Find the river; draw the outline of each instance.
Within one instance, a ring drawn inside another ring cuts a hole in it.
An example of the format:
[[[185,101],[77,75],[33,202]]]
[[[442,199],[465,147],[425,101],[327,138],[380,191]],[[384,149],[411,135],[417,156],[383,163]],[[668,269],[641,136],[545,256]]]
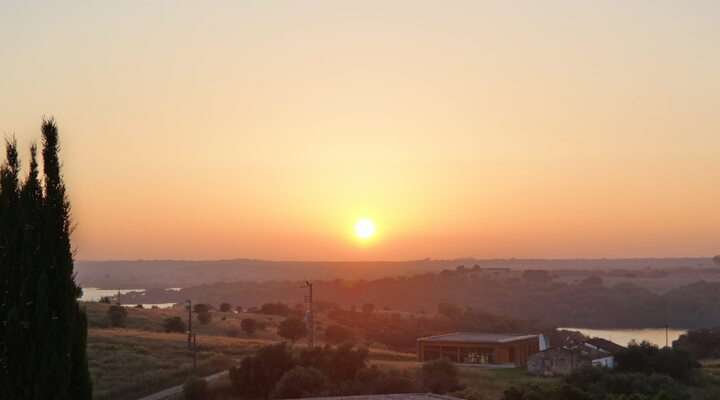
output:
[[[118,293],[123,294],[131,292],[145,292],[145,289],[110,289],[88,288],[82,288],[83,294],[79,301],[92,302],[97,302],[103,297],[115,297]],[[171,308],[176,303],[140,303],[145,308],[150,308],[154,307],[161,308]],[[132,307],[138,304],[122,304],[123,306]],[[169,288],[166,290],[178,290],[181,288]]]
[[[657,346],[662,347],[666,345],[666,330],[662,328],[640,329],[593,329],[569,327],[562,327],[558,329],[578,331],[584,335],[590,337],[597,337],[609,340],[618,344],[625,346],[632,340],[639,342],[646,341]],[[688,330],[676,329],[671,328],[667,330],[667,344],[671,346],[673,341],[677,339],[680,335],[685,334]]]

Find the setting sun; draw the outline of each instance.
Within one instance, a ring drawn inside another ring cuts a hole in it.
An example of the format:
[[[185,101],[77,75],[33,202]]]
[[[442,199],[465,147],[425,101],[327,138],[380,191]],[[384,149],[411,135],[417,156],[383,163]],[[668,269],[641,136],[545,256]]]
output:
[[[363,218],[358,220],[355,225],[355,233],[358,238],[363,239],[368,239],[372,237],[375,233],[376,229],[374,222],[372,220]]]

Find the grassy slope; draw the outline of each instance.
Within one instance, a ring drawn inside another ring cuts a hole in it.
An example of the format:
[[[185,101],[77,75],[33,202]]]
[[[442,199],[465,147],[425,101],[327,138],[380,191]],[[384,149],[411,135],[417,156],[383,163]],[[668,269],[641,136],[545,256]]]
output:
[[[187,348],[187,335],[178,333],[163,333],[162,328],[163,319],[173,316],[179,316],[186,320],[185,311],[180,308],[163,310],[128,308],[128,317],[124,328],[107,328],[107,304],[85,303],[89,321],[88,350],[91,373],[93,377],[95,400],[119,400],[134,399],[183,382],[192,372],[192,357]],[[240,314],[213,312],[214,318],[210,324],[204,325],[194,322],[199,348],[197,374],[202,376],[226,369],[236,360],[262,346],[281,341],[275,331],[282,317],[253,314]],[[242,318],[251,318],[265,322],[268,327],[265,331],[259,331],[251,338],[245,337],[239,327]],[[415,355],[371,348],[371,358],[375,360],[413,360]],[[232,326],[244,337],[236,338],[225,336]]]

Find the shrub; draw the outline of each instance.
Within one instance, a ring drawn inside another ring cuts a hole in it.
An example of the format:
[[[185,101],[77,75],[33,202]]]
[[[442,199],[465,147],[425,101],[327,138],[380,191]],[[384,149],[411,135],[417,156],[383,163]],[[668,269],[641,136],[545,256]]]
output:
[[[409,376],[397,370],[391,370],[382,374],[379,380],[377,381],[374,392],[376,394],[410,393],[416,392],[416,385],[414,380]]]
[[[231,368],[229,374],[234,390],[240,395],[248,397],[262,397],[267,398],[271,390],[286,372],[293,368],[295,365],[292,354],[285,343],[268,346],[261,348],[255,355],[244,358],[241,362],[240,366]]]
[[[353,332],[347,328],[339,325],[329,325],[325,331],[325,339],[328,343],[333,344],[338,344],[343,343],[352,342],[354,338]]]
[[[197,314],[197,318],[200,323],[205,325],[206,324],[210,323],[212,319],[212,314],[208,311],[204,312],[201,312]]]
[[[270,315],[274,315],[285,316],[290,315],[291,311],[290,307],[286,304],[282,303],[264,303],[260,309],[260,313]]]
[[[241,329],[249,336],[253,336],[257,328],[257,324],[255,320],[250,318],[246,318],[241,321]]]
[[[226,332],[226,336],[233,337],[237,337],[240,335],[240,331],[237,327],[233,326],[232,326],[228,328]]]
[[[676,379],[686,382],[690,381],[694,375],[694,370],[700,366],[694,359],[690,353],[684,350],[667,348],[661,349],[646,342],[639,344],[632,343],[628,348],[618,352],[615,356],[618,371],[647,373],[645,374],[656,373],[668,375]]]
[[[221,312],[230,312],[232,309],[232,305],[228,303],[222,303],[219,308]]]
[[[107,314],[109,321],[111,327],[125,327],[125,322],[127,318],[127,310],[125,307],[118,305],[112,305],[107,309]]]
[[[284,398],[300,398],[304,397],[317,396],[323,393],[327,388],[328,384],[327,377],[316,368],[297,366],[284,374],[277,384],[273,393],[272,397],[281,399]]]
[[[186,400],[206,400],[208,393],[208,387],[207,383],[204,379],[196,377],[191,377],[183,384],[183,395]]]
[[[422,386],[423,390],[434,393],[443,394],[460,388],[457,368],[453,363],[448,360],[443,358],[438,360],[431,361],[424,363],[419,373],[419,380]]]
[[[164,319],[163,325],[164,331],[169,333],[172,332],[182,333],[186,332],[186,326],[184,322],[181,318],[176,316],[177,317],[171,317]]]
[[[207,304],[199,303],[200,304],[195,304],[193,307],[193,311],[196,313],[200,314],[201,313],[208,312],[211,310],[211,306]]]
[[[303,366],[317,368],[327,376],[334,383],[345,381],[352,381],[356,376],[359,371],[365,368],[368,355],[367,349],[355,349],[350,345],[344,345],[337,348],[333,348],[329,346],[322,348],[303,349],[299,355],[299,364]]]
[[[307,335],[307,329],[305,323],[301,320],[297,318],[288,318],[281,322],[278,328],[278,335],[293,342]]]

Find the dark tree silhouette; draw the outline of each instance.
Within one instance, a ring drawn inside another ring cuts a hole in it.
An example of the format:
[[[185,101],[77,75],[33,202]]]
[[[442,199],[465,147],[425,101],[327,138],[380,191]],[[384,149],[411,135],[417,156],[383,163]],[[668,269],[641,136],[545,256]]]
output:
[[[280,324],[277,331],[278,335],[293,342],[301,338],[306,336],[307,332],[307,328],[304,322],[300,319],[291,317],[284,320]]]
[[[62,175],[59,154],[58,129],[53,119],[43,120],[42,129],[43,186],[40,182],[36,148],[32,146],[28,177],[20,184],[18,151],[14,140],[6,140],[6,159],[0,171],[0,398],[13,399],[91,399],[92,386],[88,368],[86,350],[87,319],[77,300],[82,291],[74,282],[72,249],[70,239],[71,229],[70,208]]]
[[[250,318],[246,318],[241,321],[241,327],[244,332],[249,336],[253,336],[257,328],[257,324],[255,320]]]

